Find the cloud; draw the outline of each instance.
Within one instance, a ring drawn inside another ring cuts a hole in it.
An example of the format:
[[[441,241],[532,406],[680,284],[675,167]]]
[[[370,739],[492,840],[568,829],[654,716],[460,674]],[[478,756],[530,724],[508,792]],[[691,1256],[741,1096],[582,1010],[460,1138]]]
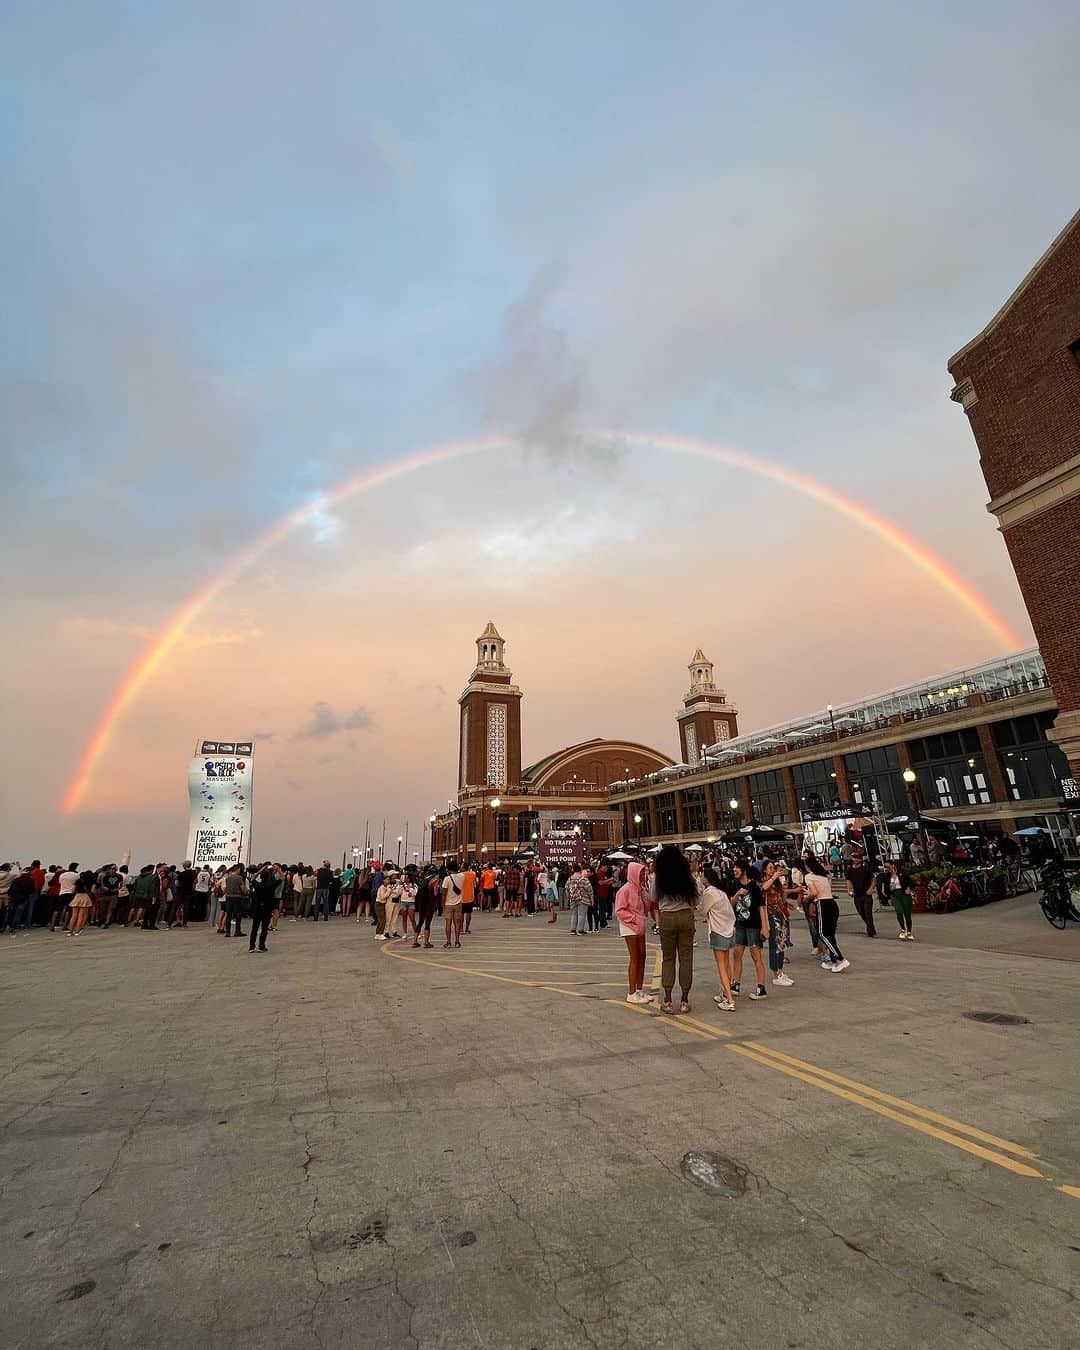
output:
[[[364,707],[358,707],[345,716],[338,716],[327,701],[320,700],[313,705],[311,719],[294,735],[293,739],[307,739],[322,740],[346,730],[369,729],[374,725],[374,718]]]
[[[499,429],[517,434],[524,444],[560,458],[580,448],[585,379],[583,366],[573,355],[567,335],[550,317],[549,311],[558,278],[556,269],[548,265],[538,271],[524,293],[507,308],[502,323],[501,350],[489,367],[475,377],[485,400],[487,416]]]
[[[148,642],[159,630],[152,626],[100,618],[79,616],[60,620],[61,631],[96,637],[127,637]],[[257,627],[251,627],[190,633],[184,640],[184,644],[188,649],[197,650],[227,646],[237,646],[261,639],[265,634]]]

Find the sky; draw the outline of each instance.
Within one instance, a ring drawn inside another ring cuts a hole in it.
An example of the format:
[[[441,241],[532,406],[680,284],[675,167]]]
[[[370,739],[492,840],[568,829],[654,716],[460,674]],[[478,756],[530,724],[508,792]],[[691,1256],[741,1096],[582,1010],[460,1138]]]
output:
[[[1002,639],[901,554],[821,503],[755,474],[628,441],[612,431],[701,438],[817,479],[911,533],[974,586],[1025,645],[1033,639],[960,408],[949,401],[948,358],[985,325],[1075,210],[1080,9],[1069,3],[895,3],[411,3],[12,3],[0,18],[3,274],[0,350],[5,592],[1,856],[181,858],[187,835],[186,763],[197,738],[256,736],[254,849],[281,858],[333,856],[362,839],[365,819],[410,836],[456,789],[457,706],[485,622],[498,623],[523,701],[525,761],[589,736],[624,736],[676,753],[675,717],[698,645],[710,656],[746,730],[1000,654]],[[509,445],[415,471],[328,505],[260,554],[206,605],[117,719],[77,810],[60,807],[96,727],[132,664],[191,597],[281,518],[346,480],[434,445],[497,434]]]

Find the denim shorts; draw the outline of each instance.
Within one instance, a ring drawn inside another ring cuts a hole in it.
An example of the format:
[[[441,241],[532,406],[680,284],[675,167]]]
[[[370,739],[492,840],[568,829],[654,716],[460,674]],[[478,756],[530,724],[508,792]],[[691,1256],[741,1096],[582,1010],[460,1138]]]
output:
[[[735,936],[726,937],[710,931],[709,938],[710,948],[714,950],[731,950],[735,944]]]
[[[742,947],[763,947],[762,930],[756,927],[748,927],[742,923],[736,922],[734,933],[734,945]]]

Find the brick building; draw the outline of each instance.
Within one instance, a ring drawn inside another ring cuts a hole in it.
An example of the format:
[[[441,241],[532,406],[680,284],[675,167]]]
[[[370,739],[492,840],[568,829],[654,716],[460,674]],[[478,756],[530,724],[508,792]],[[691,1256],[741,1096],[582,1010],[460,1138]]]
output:
[[[638,828],[627,808],[610,800],[611,786],[634,780],[658,780],[679,769],[668,755],[632,740],[595,738],[565,747],[523,767],[521,754],[522,694],[506,664],[504,640],[490,621],[476,640],[477,661],[459,701],[459,748],[457,797],[432,818],[432,856],[484,857],[509,856],[552,829],[578,829],[588,842],[602,848],[632,836]],[[738,735],[737,714],[713,681],[713,666],[699,649],[690,664],[691,688],[677,717],[683,754],[696,764],[705,742]]]
[[[990,498],[988,509],[998,520],[1038,641],[1059,709],[1051,734],[1068,757],[1072,775],[1063,784],[1065,801],[1080,809],[1080,621],[1080,216],[1078,212],[987,326],[948,362],[955,384],[951,397],[963,406],[975,437]]]
[[[1063,785],[1071,771],[1062,749],[1051,738],[1057,709],[1040,653],[1033,648],[704,746],[698,767],[680,766],[611,786],[608,804],[626,812],[635,825],[632,838],[648,843],[704,841],[752,821],[803,834],[814,847],[844,822],[873,814],[879,805],[886,815],[909,813],[914,806],[957,826],[961,834],[1006,833],[1031,826],[1048,829],[1072,852],[1076,827],[1063,805]]]

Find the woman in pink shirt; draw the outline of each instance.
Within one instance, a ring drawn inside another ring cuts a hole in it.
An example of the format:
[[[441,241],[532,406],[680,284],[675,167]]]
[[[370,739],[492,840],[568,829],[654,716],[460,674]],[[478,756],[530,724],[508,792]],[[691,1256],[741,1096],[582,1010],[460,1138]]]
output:
[[[620,935],[624,937],[629,952],[627,1002],[634,1004],[650,1004],[653,1000],[642,991],[646,956],[646,916],[650,903],[650,899],[645,879],[646,869],[642,863],[629,863],[627,883],[618,891],[615,902],[615,915],[619,924]]]

